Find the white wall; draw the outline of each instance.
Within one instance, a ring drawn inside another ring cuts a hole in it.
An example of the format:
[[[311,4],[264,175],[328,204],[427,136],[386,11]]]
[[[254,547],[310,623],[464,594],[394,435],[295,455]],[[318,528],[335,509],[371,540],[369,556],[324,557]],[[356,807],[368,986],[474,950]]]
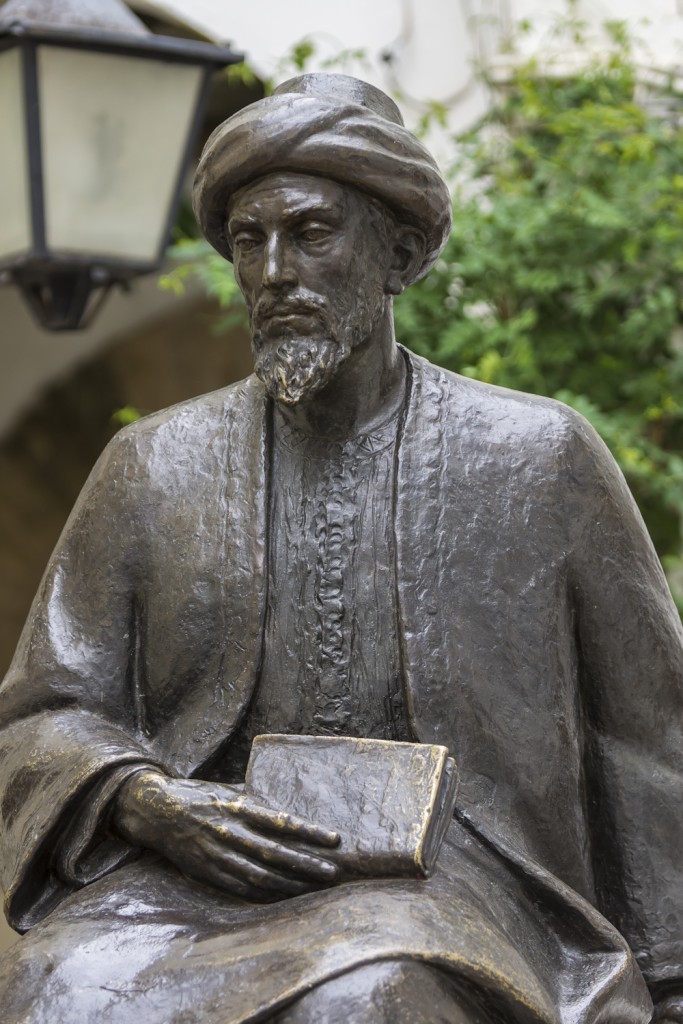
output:
[[[236,50],[244,53],[258,75],[280,81],[297,73],[290,67],[283,67],[282,59],[301,39],[310,38],[316,46],[317,56],[306,69],[314,70],[346,49],[364,49],[370,62],[356,62],[339,69],[354,73],[388,90],[398,87],[403,95],[401,104],[408,123],[415,123],[429,101],[456,102],[463,112],[461,120],[474,119],[485,107],[485,95],[474,81],[473,67],[477,54],[477,38],[482,20],[504,16],[508,0],[343,0],[289,0],[255,0],[249,3],[220,0],[157,0],[155,5],[180,16],[216,39],[229,40]],[[390,65],[381,58],[389,52],[394,56]]]
[[[643,61],[650,61],[659,67],[674,65],[683,61],[683,0],[598,0],[581,0],[579,8],[580,17],[595,29],[607,20],[625,21],[639,45],[639,55]],[[556,14],[566,9],[565,0],[511,0],[515,19],[528,18],[532,21],[536,31],[532,37],[536,39],[549,28]]]
[[[281,66],[282,56],[304,37],[311,37],[320,51],[320,60],[312,62],[311,67],[347,48],[364,48],[370,57],[370,66],[350,65],[349,70],[385,88],[399,87],[404,97],[401,103],[408,124],[416,120],[428,99],[452,103],[455,128],[465,127],[485,109],[486,93],[475,81],[474,67],[494,54],[500,41],[521,19],[532,21],[535,31],[527,38],[529,48],[549,41],[549,31],[557,14],[567,10],[566,0],[343,0],[251,0],[250,4],[235,0],[147,0],[148,4],[176,13],[214,38],[230,40],[260,75],[281,80],[288,73]],[[661,67],[683,62],[683,0],[579,0],[579,14],[593,29],[596,42],[600,39],[599,25],[608,20],[625,20],[641,44],[641,58]],[[387,50],[396,56],[390,66],[383,63],[381,57]]]

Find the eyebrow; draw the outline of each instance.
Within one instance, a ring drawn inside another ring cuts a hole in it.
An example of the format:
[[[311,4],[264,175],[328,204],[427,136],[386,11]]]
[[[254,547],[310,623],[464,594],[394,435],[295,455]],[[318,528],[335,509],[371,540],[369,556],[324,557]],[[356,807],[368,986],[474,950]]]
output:
[[[344,214],[340,204],[321,202],[311,206],[299,205],[295,204],[291,207],[284,210],[285,216],[290,216],[294,217],[307,214],[314,215],[319,213]]]
[[[320,202],[309,206],[305,201],[299,204],[295,203],[291,206],[284,209],[283,214],[286,219],[294,221],[303,217],[314,217],[318,215],[330,215],[341,219],[344,215],[344,211],[339,203]],[[228,218],[227,227],[232,236],[238,230],[260,225],[260,219],[257,213],[247,211],[237,214],[233,214]]]

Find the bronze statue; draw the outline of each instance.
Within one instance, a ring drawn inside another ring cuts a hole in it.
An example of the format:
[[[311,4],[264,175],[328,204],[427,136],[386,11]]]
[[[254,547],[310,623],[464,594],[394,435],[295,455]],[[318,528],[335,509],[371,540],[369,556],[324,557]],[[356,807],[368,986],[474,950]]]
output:
[[[344,76],[308,75],[288,83],[218,127],[204,150],[195,184],[196,212],[208,240],[233,263],[251,317],[256,374],[239,384],[143,419],[116,435],[94,470],[54,553],[0,697],[1,855],[9,921],[26,935],[0,963],[2,1021],[210,1024],[392,1021],[464,1024],[683,1024],[683,633],[657,558],[619,470],[591,428],[574,412],[552,400],[496,389],[437,368],[396,345],[391,299],[432,267],[450,230],[450,200],[436,165],[382,92]],[[240,790],[254,736],[274,733],[443,744],[453,754],[461,777],[456,808],[431,879],[367,876],[343,882],[335,861],[336,831],[261,804]]]

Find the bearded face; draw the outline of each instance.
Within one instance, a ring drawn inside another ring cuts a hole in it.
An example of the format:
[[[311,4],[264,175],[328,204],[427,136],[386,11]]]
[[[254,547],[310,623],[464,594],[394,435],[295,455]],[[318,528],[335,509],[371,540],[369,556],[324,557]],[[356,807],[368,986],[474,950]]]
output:
[[[325,179],[289,174],[267,177],[234,196],[229,215],[229,231],[232,241],[236,276],[245,297],[250,315],[255,371],[273,398],[289,406],[306,401],[324,391],[356,348],[370,339],[385,309],[384,266],[386,251],[377,209],[355,191]]]
[[[371,335],[381,313],[381,304],[370,305],[361,299],[349,309],[339,308],[340,302],[328,302],[315,295],[299,291],[281,299],[262,298],[251,314],[252,348],[255,361],[255,371],[271,397],[288,405],[293,405],[312,397],[328,386],[356,347]]]
[[[287,295],[275,295],[265,292],[251,312],[252,342],[256,373],[271,397],[288,405],[294,405],[326,387],[350,353],[353,346],[351,339],[330,314],[328,305],[322,298],[299,287]]]

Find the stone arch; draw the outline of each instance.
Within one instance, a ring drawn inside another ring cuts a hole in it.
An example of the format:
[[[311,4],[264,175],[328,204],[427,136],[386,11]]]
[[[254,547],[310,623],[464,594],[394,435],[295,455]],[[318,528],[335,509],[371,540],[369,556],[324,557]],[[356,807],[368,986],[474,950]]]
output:
[[[71,508],[95,460],[118,427],[113,415],[127,405],[146,413],[229,384],[252,371],[247,331],[235,330],[228,335],[215,330],[219,314],[213,303],[203,299],[188,306],[179,304],[177,314],[128,333],[44,393],[0,443],[0,679],[6,671],[45,566]]]

